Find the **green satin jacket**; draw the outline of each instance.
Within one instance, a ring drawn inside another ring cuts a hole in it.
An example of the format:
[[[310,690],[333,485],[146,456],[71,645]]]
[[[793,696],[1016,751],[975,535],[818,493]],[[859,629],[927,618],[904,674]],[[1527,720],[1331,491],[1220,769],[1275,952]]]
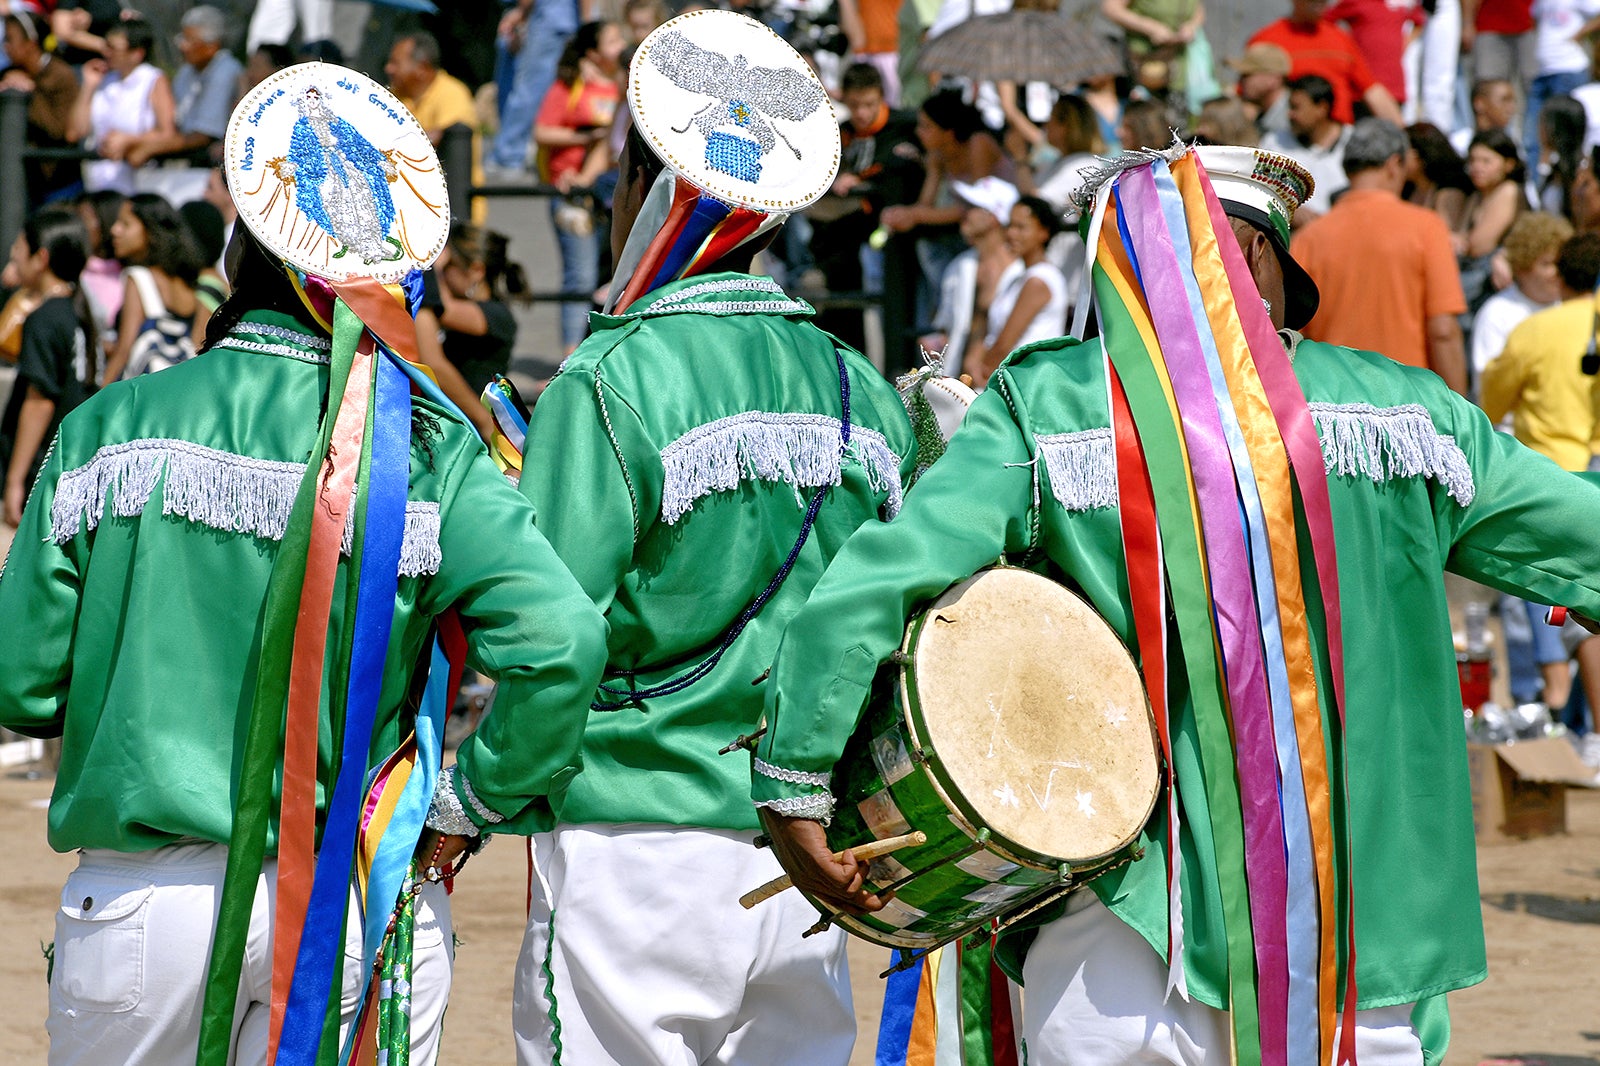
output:
[[[34,736],[62,736],[61,764],[49,812],[49,841],[58,852],[87,847],[137,852],[188,839],[227,843],[253,692],[265,590],[327,393],[329,343],[285,316],[252,311],[221,345],[172,369],[108,387],[66,418],[27,507],[0,584],[0,724]],[[462,761],[480,809],[472,818],[534,828],[548,824],[548,809],[530,801],[574,770],[585,705],[603,662],[603,630],[597,613],[534,527],[532,509],[496,470],[470,427],[423,399],[414,403],[434,429],[414,439],[398,593],[370,758],[382,759],[411,727],[403,706],[435,616],[452,606],[460,609],[472,666],[500,680],[499,699]],[[332,753],[325,677],[319,755],[324,777]],[[547,743],[531,749],[519,741],[535,725]],[[335,610],[328,644],[339,647],[342,611]],[[349,565],[343,562],[334,596],[342,604]]]
[[[583,772],[551,799],[565,823],[647,823],[745,830],[757,825],[749,800],[751,757],[743,750],[719,756],[718,749],[758,727],[764,700],[763,682],[781,631],[851,532],[897,510],[915,452],[909,421],[895,390],[866,360],[811,324],[811,306],[787,296],[769,279],[725,272],[661,286],[618,316],[592,316],[595,329],[540,397],[530,420],[521,489],[537,506],[539,527],[610,623],[606,683],[613,691],[663,685],[708,658],[722,635],[768,585],[796,543],[808,503],[819,486],[830,486],[786,580],[705,678],[682,691],[590,713],[583,747]],[[848,376],[851,441],[842,449],[840,358]],[[625,702],[599,691],[595,703]]]
[[[1349,809],[1335,800],[1335,816],[1348,820],[1353,860],[1338,870],[1340,897],[1353,879],[1359,1007],[1407,1003],[1482,980],[1486,971],[1463,723],[1443,574],[1448,570],[1540,602],[1564,604],[1589,614],[1600,609],[1600,559],[1592,545],[1600,520],[1600,489],[1496,432],[1478,409],[1449,391],[1436,376],[1366,352],[1300,340],[1293,367],[1311,407],[1329,474],[1346,654]],[[846,547],[785,634],[768,688],[770,730],[759,753],[774,773],[755,777],[755,801],[791,811],[819,802],[820,787],[792,783],[795,773],[827,773],[846,745],[876,669],[899,644],[906,619],[918,605],[1004,555],[1019,558],[1028,550],[1035,470],[1039,479],[1045,572],[1081,591],[1130,648],[1136,648],[1119,527],[1104,361],[1098,344],[1055,339],[1018,352],[998,374],[1015,403],[1015,418],[995,386],[976,402],[944,455],[917,484],[894,523],[861,531]],[[1227,958],[1206,800],[1198,772],[1194,722],[1180,670],[1171,677],[1174,758],[1181,803],[1185,956],[1188,987],[1203,1003],[1225,1007]],[[1092,883],[1109,907],[1164,955],[1167,941],[1164,804],[1144,833],[1145,858]],[[1319,689],[1330,692],[1325,649],[1318,644]]]

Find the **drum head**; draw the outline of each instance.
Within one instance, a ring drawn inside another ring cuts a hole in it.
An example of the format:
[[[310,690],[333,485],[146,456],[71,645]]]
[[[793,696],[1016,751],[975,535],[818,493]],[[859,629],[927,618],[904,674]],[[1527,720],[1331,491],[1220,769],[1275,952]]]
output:
[[[951,588],[927,610],[914,634],[907,697],[916,727],[933,753],[933,765],[969,812],[999,837],[1037,854],[1077,864],[1106,856],[1129,844],[1152,813],[1159,785],[1158,756],[1150,712],[1137,666],[1119,638],[1085,601],[1057,583],[1025,570],[997,567]]]

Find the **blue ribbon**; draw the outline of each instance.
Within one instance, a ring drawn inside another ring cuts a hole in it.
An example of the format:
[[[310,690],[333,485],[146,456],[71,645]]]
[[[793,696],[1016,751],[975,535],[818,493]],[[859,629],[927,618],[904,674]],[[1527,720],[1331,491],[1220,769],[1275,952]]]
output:
[[[421,835],[437,783],[441,761],[444,724],[449,704],[450,662],[441,643],[435,639],[426,685],[415,723],[416,762],[380,840],[368,878],[367,893],[363,901],[364,925],[363,974],[370,974],[404,883],[416,844]],[[362,1024],[359,1016],[350,1029],[340,1060],[341,1066],[349,1062]]]
[[[398,356],[387,348],[381,349],[388,361],[401,370],[422,395],[470,424],[470,421],[454,401],[448,398],[433,379],[419,367]]]
[[[648,292],[676,278],[698,251],[711,231],[731,213],[731,206],[708,195],[701,195],[694,209],[681,228],[672,246],[666,253],[649,285],[644,291]]]
[[[354,630],[347,693],[347,709],[339,774],[330,800],[306,918],[287,1003],[278,1060],[287,1063],[314,1063],[321,1043],[331,985],[345,940],[345,920],[371,742],[384,674],[397,591],[410,465],[410,390],[405,377],[390,360],[375,360],[376,398],[369,430],[371,451]]]
[[[886,981],[874,1066],[905,1066],[926,957],[924,952],[910,968],[891,973]],[[892,955],[892,964],[899,964],[910,952],[897,948]]]
[[[1182,197],[1165,162],[1152,168],[1162,210],[1173,241],[1186,294],[1192,311],[1233,465],[1249,546],[1248,555],[1254,578],[1277,757],[1282,778],[1280,793],[1289,874],[1287,928],[1290,1062],[1315,1062],[1320,1058],[1317,997],[1320,923],[1311,831],[1288,677],[1274,571],[1264,511],[1247,446],[1225,378],[1216,342],[1192,267],[1193,255]]]

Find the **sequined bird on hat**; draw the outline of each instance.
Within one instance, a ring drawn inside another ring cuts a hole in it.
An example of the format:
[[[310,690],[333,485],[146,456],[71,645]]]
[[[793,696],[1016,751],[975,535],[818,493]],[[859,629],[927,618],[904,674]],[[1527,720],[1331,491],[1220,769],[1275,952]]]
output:
[[[705,162],[708,167],[752,184],[760,179],[761,160],[780,140],[800,160],[801,152],[768,119],[800,121],[828,102],[826,94],[817,81],[794,69],[751,66],[743,55],[725,56],[696,45],[682,32],[668,32],[648,54],[651,61],[669,81],[681,88],[713,98],[674,133],[684,133],[693,125],[706,138]]]

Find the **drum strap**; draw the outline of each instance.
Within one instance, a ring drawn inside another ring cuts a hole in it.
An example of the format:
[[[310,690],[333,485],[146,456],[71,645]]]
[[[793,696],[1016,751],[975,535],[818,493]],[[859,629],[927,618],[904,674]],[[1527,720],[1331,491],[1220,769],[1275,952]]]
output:
[[[707,677],[741,633],[779,590],[791,572],[812,530],[824,499],[831,485],[821,485],[812,495],[795,542],[777,571],[765,587],[722,633],[712,646],[712,650],[693,667],[664,682],[643,689],[632,685],[633,671],[618,672],[630,682],[626,687],[603,683],[598,687],[605,697],[592,702],[591,709],[597,711],[614,711],[641,704],[644,700],[664,697],[683,691]],[[848,449],[852,431],[849,375],[841,352],[835,347],[835,353],[840,384],[841,418],[841,458]]]

